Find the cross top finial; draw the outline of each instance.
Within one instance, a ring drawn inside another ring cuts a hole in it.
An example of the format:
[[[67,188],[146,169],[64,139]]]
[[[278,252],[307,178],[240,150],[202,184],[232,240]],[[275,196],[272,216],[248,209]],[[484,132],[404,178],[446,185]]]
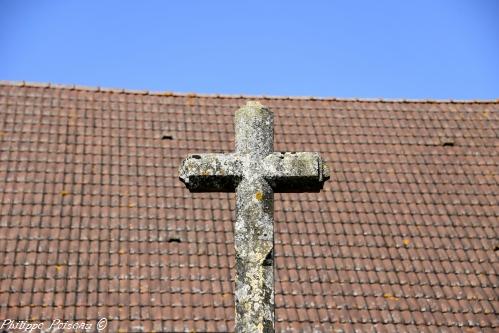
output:
[[[267,108],[257,101],[249,101],[235,113],[235,147],[236,153],[243,155],[251,155],[256,160],[261,159],[273,152],[273,113]]]

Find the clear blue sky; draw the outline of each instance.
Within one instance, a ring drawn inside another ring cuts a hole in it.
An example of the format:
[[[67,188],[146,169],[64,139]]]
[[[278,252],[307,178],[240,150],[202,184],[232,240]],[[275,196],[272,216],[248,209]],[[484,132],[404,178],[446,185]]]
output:
[[[46,1],[0,0],[0,79],[181,92],[240,94],[293,95],[377,98],[495,99],[499,97],[499,0],[347,1],[111,1],[82,0]]]

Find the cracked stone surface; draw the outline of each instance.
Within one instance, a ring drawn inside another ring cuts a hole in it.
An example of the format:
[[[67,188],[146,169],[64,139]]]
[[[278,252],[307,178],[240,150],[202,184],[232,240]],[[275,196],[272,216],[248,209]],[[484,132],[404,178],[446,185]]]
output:
[[[235,248],[236,252],[236,280],[235,284],[236,332],[274,332],[274,286],[273,273],[274,263],[273,252],[274,244],[273,221],[274,192],[317,192],[321,190],[325,181],[329,178],[329,170],[318,153],[303,152],[291,153],[279,153],[273,151],[273,113],[258,102],[250,101],[235,113],[235,153],[223,154],[191,154],[182,163],[179,171],[181,180],[191,192],[236,192]]]

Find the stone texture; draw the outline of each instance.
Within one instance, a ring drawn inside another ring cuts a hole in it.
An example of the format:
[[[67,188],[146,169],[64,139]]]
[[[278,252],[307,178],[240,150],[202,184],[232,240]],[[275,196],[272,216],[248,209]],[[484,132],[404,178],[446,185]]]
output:
[[[274,259],[273,255],[274,241],[273,218],[274,192],[291,192],[320,191],[324,183],[329,177],[329,171],[319,154],[303,152],[299,153],[273,153],[273,113],[258,102],[250,101],[235,113],[236,152],[232,154],[191,154],[182,163],[179,171],[181,180],[191,192],[210,192],[214,191],[231,192],[236,191],[236,211],[235,234],[236,265],[235,302],[236,332],[274,332],[274,282],[273,275]]]
[[[263,178],[265,178],[276,192],[319,192],[323,187],[324,182],[330,178],[329,169],[318,153],[301,152],[291,153],[274,153],[270,154],[263,159],[262,166]]]
[[[240,157],[234,154],[192,154],[182,161],[180,172],[180,179],[187,187],[192,192],[234,192],[239,182],[242,178],[242,162]]]
[[[237,187],[236,198],[235,244],[236,252],[236,284],[235,288],[236,302],[236,332],[274,332],[274,326],[273,249],[274,245],[273,222],[273,190],[262,176],[262,160],[273,151],[273,114],[257,102],[250,102],[237,111],[235,117],[236,151],[243,161],[243,179]]]

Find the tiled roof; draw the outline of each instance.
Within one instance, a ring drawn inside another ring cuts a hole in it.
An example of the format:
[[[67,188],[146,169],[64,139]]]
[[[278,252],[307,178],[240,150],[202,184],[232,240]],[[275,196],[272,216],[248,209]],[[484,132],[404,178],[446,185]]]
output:
[[[57,319],[75,321],[109,319],[109,332],[142,331],[224,332],[234,329],[233,287],[234,265],[233,230],[235,195],[224,193],[189,193],[178,179],[178,164],[188,153],[232,151],[234,143],[233,113],[248,100],[258,99],[275,113],[275,151],[319,151],[331,168],[331,178],[321,193],[275,194],[276,286],[276,328],[278,332],[490,332],[499,330],[498,254],[499,245],[498,164],[499,102],[392,101],[230,96],[135,92],[3,82],[0,86],[0,319],[47,321]]]

